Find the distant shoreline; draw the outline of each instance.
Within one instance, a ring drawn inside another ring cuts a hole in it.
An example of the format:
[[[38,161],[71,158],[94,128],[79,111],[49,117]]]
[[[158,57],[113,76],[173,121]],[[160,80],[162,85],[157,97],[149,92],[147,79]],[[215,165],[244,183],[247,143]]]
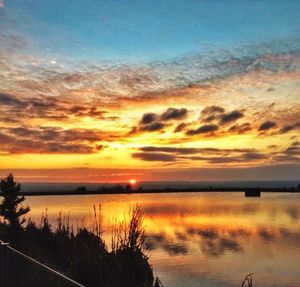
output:
[[[120,191],[110,190],[85,190],[63,191],[65,190],[57,191],[31,191],[21,192],[22,195],[27,196],[34,196],[73,195],[102,195],[125,194],[142,194],[165,193],[175,193],[198,192],[253,192],[257,191],[264,192],[287,193],[300,193],[300,189],[298,188],[254,188],[239,188],[233,187],[235,188],[174,188],[154,189],[150,189],[144,190],[136,189]]]

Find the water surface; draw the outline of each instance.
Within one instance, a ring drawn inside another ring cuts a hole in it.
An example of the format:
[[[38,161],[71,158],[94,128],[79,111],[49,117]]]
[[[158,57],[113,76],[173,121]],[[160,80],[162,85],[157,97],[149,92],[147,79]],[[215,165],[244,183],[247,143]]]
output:
[[[63,196],[47,196],[27,197],[27,202],[31,208],[30,218],[39,223],[42,214],[46,211],[51,222],[54,227],[59,213],[70,217],[70,223],[75,227],[82,225],[92,228],[94,220],[93,204],[97,208],[101,204],[102,229],[106,243],[110,246],[112,226],[118,221],[128,217],[128,210],[136,204],[140,204],[144,213],[144,224],[148,235],[147,244],[150,251],[150,262],[153,266],[154,272],[161,280],[165,287],[226,286],[240,286],[245,274],[254,273],[254,286],[300,286],[300,194],[263,193],[261,198],[245,198],[243,193],[175,193],[172,194],[97,195]]]

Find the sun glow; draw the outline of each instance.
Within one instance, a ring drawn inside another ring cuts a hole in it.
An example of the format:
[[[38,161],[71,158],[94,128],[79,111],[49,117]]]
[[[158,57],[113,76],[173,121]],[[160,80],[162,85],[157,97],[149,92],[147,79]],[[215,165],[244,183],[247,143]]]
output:
[[[136,179],[130,179],[129,182],[131,185],[135,185],[137,183]]]

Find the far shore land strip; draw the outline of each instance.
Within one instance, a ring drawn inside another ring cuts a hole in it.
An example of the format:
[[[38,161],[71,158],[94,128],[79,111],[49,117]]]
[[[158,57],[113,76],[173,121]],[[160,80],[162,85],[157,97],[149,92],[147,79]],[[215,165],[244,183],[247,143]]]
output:
[[[92,190],[78,188],[78,189],[71,191],[62,190],[58,191],[25,191],[21,192],[22,195],[27,196],[41,196],[48,195],[46,196],[57,195],[93,195],[97,194],[101,195],[110,194],[134,194],[169,193],[192,192],[254,192],[260,192],[293,193],[300,193],[300,188],[298,187],[275,188],[263,187],[253,187],[248,188],[238,187],[208,187],[206,188],[173,188],[151,189],[140,189],[142,188],[132,189],[117,190],[111,189],[90,189]]]

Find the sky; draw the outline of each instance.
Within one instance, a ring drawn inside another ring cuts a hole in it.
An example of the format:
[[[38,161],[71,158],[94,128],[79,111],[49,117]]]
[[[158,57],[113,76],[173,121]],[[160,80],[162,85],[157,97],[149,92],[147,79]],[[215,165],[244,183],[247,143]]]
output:
[[[210,1],[110,1],[0,0],[0,177],[12,171],[20,181],[117,182],[135,178],[139,181],[164,180],[298,180],[300,176],[300,3],[296,0]]]

